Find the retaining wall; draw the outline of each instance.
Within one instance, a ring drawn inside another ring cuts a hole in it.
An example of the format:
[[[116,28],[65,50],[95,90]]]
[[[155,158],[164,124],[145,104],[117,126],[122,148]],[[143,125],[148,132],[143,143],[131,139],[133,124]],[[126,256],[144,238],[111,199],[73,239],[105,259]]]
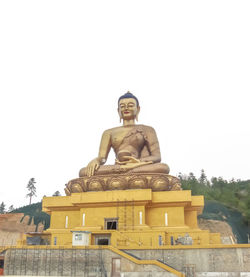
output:
[[[154,265],[139,265],[107,249],[88,250],[82,249],[8,249],[5,256],[5,264],[4,269],[5,275],[28,276],[86,276],[90,277],[99,276],[111,276],[112,268],[112,259],[117,258],[121,259],[120,273],[124,273],[123,276],[129,276],[134,277],[138,276],[143,277],[151,276],[160,277],[176,277],[176,275],[167,272],[163,269]]]
[[[194,249],[179,249],[149,250],[124,250],[128,253],[130,253],[142,259],[159,259],[163,261],[177,270],[184,271],[185,266],[193,267],[196,273],[201,272],[226,272],[230,273],[250,272],[250,247],[248,248],[216,248]],[[212,275],[202,275],[210,277]]]

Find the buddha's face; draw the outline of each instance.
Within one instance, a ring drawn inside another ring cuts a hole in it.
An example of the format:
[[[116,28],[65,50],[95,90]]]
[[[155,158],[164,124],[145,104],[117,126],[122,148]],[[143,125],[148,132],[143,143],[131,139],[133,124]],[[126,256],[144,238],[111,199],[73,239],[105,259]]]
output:
[[[140,110],[140,108],[141,107],[137,106],[136,100],[132,98],[124,98],[119,101],[118,110],[118,112],[120,116],[123,120],[131,120],[136,118]]]

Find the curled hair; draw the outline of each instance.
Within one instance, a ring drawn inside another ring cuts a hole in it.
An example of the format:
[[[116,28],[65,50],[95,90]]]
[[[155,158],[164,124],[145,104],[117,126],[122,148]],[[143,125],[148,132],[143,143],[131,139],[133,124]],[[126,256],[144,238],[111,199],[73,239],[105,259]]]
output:
[[[118,100],[118,106],[121,99],[129,98],[132,98],[136,100],[137,108],[139,106],[139,102],[137,98],[131,93],[128,91],[128,92],[121,96]]]

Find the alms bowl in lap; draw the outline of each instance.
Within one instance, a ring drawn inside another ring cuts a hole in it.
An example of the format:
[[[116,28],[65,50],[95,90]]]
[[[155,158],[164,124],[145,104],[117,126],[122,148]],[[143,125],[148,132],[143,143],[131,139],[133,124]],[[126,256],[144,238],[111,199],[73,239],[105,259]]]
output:
[[[155,173],[147,173],[131,172],[129,173],[125,173],[102,175],[97,175],[89,177],[85,176],[69,181],[65,189],[66,194],[69,195],[72,193],[77,193],[91,191],[102,191],[115,190],[138,189],[152,189],[152,191],[165,191],[182,190],[180,180],[173,176],[167,174]]]

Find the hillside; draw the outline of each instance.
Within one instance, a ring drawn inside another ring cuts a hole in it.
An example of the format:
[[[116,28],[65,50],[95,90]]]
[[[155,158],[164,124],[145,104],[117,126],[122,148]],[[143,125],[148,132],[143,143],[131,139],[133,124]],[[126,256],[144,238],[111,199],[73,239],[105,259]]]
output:
[[[250,234],[250,180],[245,181],[232,179],[230,182],[220,177],[218,178],[214,177],[209,181],[206,177],[204,170],[202,170],[200,178],[196,178],[193,173],[186,175],[179,174],[179,178],[181,179],[183,189],[192,190],[192,195],[204,195],[205,201],[205,205],[203,213],[200,217],[201,218],[209,220],[217,220],[227,222],[231,227],[238,243],[248,243],[248,237]]]
[[[28,218],[28,220],[27,224],[30,225],[33,221],[33,223],[36,227],[36,230],[37,232],[39,224],[42,224],[44,226],[44,230],[45,229],[49,228],[50,224],[50,216],[42,211],[42,202],[37,202],[39,203],[36,203],[18,208],[12,211],[11,213],[22,213],[24,214],[22,218],[21,217],[21,222],[26,218]]]
[[[216,201],[209,200],[205,201],[205,206],[203,212],[203,214],[199,216],[200,219],[207,220],[214,220],[218,221],[225,222],[231,227],[234,235],[236,239],[237,243],[248,243],[248,238],[247,236],[250,232],[250,226],[246,225],[244,219],[243,221],[243,217],[242,213],[235,209],[226,206],[221,203],[220,203]],[[218,230],[220,233],[220,226],[218,226]]]

